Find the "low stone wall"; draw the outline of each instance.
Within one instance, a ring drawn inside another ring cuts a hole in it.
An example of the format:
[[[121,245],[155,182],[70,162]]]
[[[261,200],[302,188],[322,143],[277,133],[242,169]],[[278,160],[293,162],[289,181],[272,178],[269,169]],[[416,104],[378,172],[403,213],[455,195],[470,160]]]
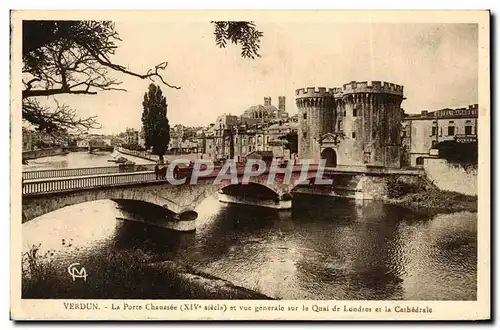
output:
[[[59,155],[69,153],[61,148],[52,148],[50,149],[45,149],[26,151],[22,152],[22,158],[25,159],[34,159],[44,157]]]
[[[429,180],[441,190],[456,192],[471,196],[477,196],[478,187],[477,176],[477,167],[471,167],[465,168],[458,165],[450,164],[447,160],[443,159],[426,158],[424,161],[424,169]]]
[[[154,161],[154,162],[158,161],[158,157],[157,155],[153,155],[146,151],[138,151],[126,149],[122,147],[119,147],[117,148],[118,152],[119,152],[123,154],[140,158],[147,160]]]

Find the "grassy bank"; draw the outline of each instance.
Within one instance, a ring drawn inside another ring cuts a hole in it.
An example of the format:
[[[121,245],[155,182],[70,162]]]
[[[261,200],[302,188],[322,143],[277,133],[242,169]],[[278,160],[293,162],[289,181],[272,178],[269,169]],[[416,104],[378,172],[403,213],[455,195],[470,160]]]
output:
[[[156,260],[139,250],[124,250],[117,252],[109,251],[98,256],[85,252],[78,254],[79,267],[84,266],[87,274],[86,280],[79,278],[73,280],[68,272],[67,258],[59,258],[49,251],[41,256],[35,247],[23,256],[26,265],[23,270],[22,293],[23,298],[34,299],[60,298],[73,299],[273,299],[248,289],[237,286],[227,281],[205,274],[185,265],[180,265],[170,261],[162,261]]]
[[[426,214],[451,213],[464,211],[477,212],[477,196],[470,196],[455,192],[439,190],[438,188],[424,181],[417,183],[394,180],[388,184],[388,194],[385,202],[392,204],[399,205],[411,210],[413,212],[420,214]]]

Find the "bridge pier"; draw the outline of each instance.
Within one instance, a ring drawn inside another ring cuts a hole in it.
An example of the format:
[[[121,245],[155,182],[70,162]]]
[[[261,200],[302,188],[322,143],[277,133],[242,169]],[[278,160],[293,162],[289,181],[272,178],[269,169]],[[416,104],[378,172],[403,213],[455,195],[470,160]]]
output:
[[[177,231],[187,232],[196,230],[196,220],[198,216],[197,212],[189,209],[185,209],[178,212],[174,212],[166,208],[159,210],[159,206],[154,206],[150,205],[150,208],[145,208],[144,204],[140,207],[135,206],[133,201],[122,201],[114,200],[114,202],[118,204],[117,209],[119,209],[123,215],[116,218],[120,220],[134,221],[172,230]]]
[[[261,199],[246,197],[238,196],[234,196],[218,192],[218,198],[219,202],[230,204],[237,204],[257,206],[267,208],[283,210],[290,209],[292,208],[292,199],[290,194],[288,193],[283,194],[273,199]]]

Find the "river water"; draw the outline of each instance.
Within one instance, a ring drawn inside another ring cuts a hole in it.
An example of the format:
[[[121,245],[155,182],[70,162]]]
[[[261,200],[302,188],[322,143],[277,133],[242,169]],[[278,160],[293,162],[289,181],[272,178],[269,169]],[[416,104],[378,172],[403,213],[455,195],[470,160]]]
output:
[[[355,201],[314,196],[297,196],[293,202],[293,209],[288,211],[271,210],[254,207],[219,203],[215,196],[210,196],[198,208],[197,230],[192,233],[180,233],[131,221],[117,220],[122,214],[113,201],[104,200],[70,206],[42,216],[23,225],[23,249],[28,250],[33,244],[41,244],[42,249],[55,250],[69,265],[79,259],[79,253],[92,253],[97,259],[106,251],[138,249],[161,260],[174,260],[190,264],[203,271],[273,297],[284,299],[300,299],[383,300],[394,299],[417,300],[476,300],[477,250],[477,214],[468,212],[438,215],[422,218],[398,207],[371,202],[360,203]]]
[[[67,154],[45,157],[29,160],[27,165],[23,165],[23,171],[41,170],[52,169],[75,168],[93,167],[114,166],[117,164],[107,161],[114,158],[111,156],[122,156],[138,164],[150,164],[154,162],[128,155],[123,155],[116,152],[103,152],[91,154],[85,151],[80,152],[71,152]]]

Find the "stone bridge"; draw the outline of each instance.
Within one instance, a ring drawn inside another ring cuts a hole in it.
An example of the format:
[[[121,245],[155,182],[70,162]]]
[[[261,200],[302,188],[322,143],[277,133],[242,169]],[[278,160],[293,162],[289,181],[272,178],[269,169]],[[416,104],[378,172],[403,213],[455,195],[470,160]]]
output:
[[[244,173],[245,166],[237,166],[237,176],[219,176],[221,168],[215,168],[212,173],[198,178],[196,184],[191,184],[194,177],[192,168],[180,168],[177,179],[186,181],[182,184],[173,184],[172,180],[157,180],[152,170],[127,173],[109,173],[69,177],[63,177],[23,180],[22,197],[23,223],[42,215],[70,205],[104,199],[109,199],[120,203],[126,201],[137,201],[154,205],[174,213],[177,220],[194,220],[197,216],[195,209],[203,200],[217,192],[232,194],[239,191],[243,195],[249,194],[253,197],[270,199],[277,205],[283,201],[290,201],[294,193],[303,189],[316,191],[318,193],[364,199],[373,199],[376,195],[384,194],[387,177],[393,175],[404,175],[417,176],[421,173],[396,170],[388,170],[366,171],[366,169],[328,168],[322,170],[316,165],[311,165],[306,172],[296,164],[288,175],[267,169],[262,174],[245,178]],[[331,180],[330,184],[319,184],[318,179]],[[222,168],[222,174],[228,173]]]

